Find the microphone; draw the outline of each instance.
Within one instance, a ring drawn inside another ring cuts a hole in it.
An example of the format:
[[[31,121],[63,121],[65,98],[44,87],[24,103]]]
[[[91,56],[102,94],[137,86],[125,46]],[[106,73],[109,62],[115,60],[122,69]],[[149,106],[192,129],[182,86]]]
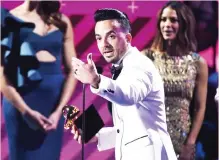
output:
[[[86,84],[83,83],[82,95],[82,115],[78,118],[75,117],[80,113],[79,109],[75,106],[71,105],[66,105],[63,109],[63,116],[65,117],[65,121],[64,128],[67,130],[71,128],[74,124],[78,127],[79,126],[81,126],[82,132],[81,131],[82,141],[82,150],[81,154],[82,160],[84,160],[84,144],[94,135],[90,134],[92,135],[86,133],[86,126],[87,126],[89,131],[90,129],[89,127],[87,125],[91,125],[91,127],[94,126],[89,123],[86,125],[86,115],[87,116],[91,115],[93,116],[92,118],[98,121],[96,123],[97,126],[95,126],[92,133],[96,133],[101,128],[104,126],[104,123],[100,116],[99,117],[98,113],[93,105],[90,106],[86,112],[85,109],[85,100],[86,96],[85,91]],[[103,68],[100,66],[96,66],[96,67],[98,74],[102,74],[103,72]],[[87,113],[87,114],[84,113],[88,112]]]

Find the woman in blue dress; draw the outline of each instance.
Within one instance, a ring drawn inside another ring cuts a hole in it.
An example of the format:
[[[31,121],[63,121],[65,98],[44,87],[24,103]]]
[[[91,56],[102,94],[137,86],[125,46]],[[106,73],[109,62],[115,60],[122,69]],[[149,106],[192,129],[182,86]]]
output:
[[[9,156],[10,160],[59,160],[60,154],[62,143],[63,130],[64,120],[62,116],[62,109],[68,102],[72,95],[77,83],[72,73],[71,62],[72,56],[76,56],[73,40],[73,34],[70,20],[64,15],[59,12],[60,5],[59,1],[32,1],[26,0],[23,4],[11,10],[4,16],[6,29],[11,28],[8,32],[8,36],[3,37],[0,44],[9,50],[3,55],[4,61],[1,66],[1,91],[3,95],[3,110],[8,137],[9,145]],[[34,28],[29,27],[25,27],[25,24],[33,24]],[[19,33],[14,31],[18,28],[20,26]],[[62,61],[65,67],[62,71]],[[17,75],[8,76],[12,73]],[[12,38],[13,36],[17,38],[16,40]],[[14,68],[16,72],[11,72]],[[19,39],[19,44],[17,43]]]

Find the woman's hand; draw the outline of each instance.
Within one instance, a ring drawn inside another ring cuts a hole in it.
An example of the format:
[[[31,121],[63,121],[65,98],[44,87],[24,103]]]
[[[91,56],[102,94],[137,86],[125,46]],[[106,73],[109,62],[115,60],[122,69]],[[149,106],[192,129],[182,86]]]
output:
[[[195,154],[195,144],[184,144],[181,151],[179,158],[179,160],[194,160]]]
[[[46,126],[45,125],[45,129],[47,132],[50,131],[56,130],[61,116],[61,112],[57,111],[54,112],[50,115],[48,119],[50,119],[48,120],[52,122],[52,124],[50,124]]]
[[[52,125],[52,121],[50,120],[39,112],[31,109],[28,109],[24,114],[23,116],[26,121],[28,124],[30,128],[35,129],[33,130],[39,129],[39,127],[44,130],[45,130],[45,127],[49,125]]]

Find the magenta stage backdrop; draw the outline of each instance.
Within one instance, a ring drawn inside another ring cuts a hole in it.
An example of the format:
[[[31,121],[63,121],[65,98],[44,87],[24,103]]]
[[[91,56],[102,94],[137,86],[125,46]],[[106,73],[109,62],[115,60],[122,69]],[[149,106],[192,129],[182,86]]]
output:
[[[156,17],[158,10],[167,2],[163,1],[133,1],[135,2],[127,1],[107,1],[103,2],[99,1],[62,1],[62,6],[61,10],[64,14],[68,15],[71,20],[74,30],[74,38],[77,54],[78,52],[78,57],[84,61],[86,61],[86,55],[91,52],[93,53],[93,58],[97,65],[103,68],[103,74],[110,77],[109,67],[101,56],[97,49],[94,34],[94,25],[93,14],[96,9],[103,8],[116,8],[127,13],[130,19],[132,27],[132,31],[133,39],[132,44],[140,50],[150,45],[154,36],[155,32],[156,22]],[[77,144],[70,133],[65,132],[63,139],[63,145],[61,155],[61,160],[77,160],[81,159],[81,145]],[[86,107],[93,103],[96,107],[101,115],[106,125],[112,125],[112,121],[107,109],[105,100],[90,93],[89,86],[86,86]],[[98,152],[95,145],[89,144],[85,146],[85,160],[114,160],[114,151],[112,150],[102,152]],[[7,134],[6,134],[3,116],[1,118],[1,160],[8,160],[8,155]],[[78,84],[77,90],[72,97],[70,103],[75,105],[81,108],[82,104],[82,85]],[[200,52],[199,52],[208,62],[209,66],[213,66],[213,50],[211,46]],[[21,1],[2,1],[2,6],[6,8],[11,9],[22,3]]]

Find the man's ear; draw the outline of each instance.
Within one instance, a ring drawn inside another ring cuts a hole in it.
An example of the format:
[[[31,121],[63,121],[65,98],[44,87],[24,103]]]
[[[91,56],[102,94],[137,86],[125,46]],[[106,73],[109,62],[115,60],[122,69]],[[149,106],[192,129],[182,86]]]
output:
[[[126,36],[127,43],[131,43],[132,37],[133,36],[129,33],[127,33]]]

